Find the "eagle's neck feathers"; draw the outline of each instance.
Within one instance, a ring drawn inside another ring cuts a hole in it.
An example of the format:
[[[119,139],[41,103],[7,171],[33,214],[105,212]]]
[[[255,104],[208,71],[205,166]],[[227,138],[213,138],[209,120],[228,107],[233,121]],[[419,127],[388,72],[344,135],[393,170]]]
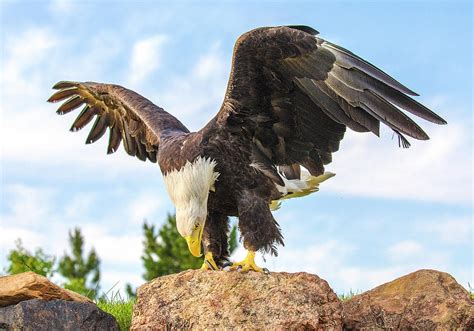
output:
[[[216,162],[209,158],[199,157],[192,162],[187,162],[181,169],[170,171],[164,175],[164,181],[169,195],[176,209],[176,216],[177,226],[180,234],[184,236],[189,235],[198,221],[204,222],[207,215],[207,204],[209,191],[213,191],[215,182],[220,174],[215,171]]]

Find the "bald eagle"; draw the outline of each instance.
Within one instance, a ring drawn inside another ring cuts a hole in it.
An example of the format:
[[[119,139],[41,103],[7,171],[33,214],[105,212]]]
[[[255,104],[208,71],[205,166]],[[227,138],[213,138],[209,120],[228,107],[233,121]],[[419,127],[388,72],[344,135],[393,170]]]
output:
[[[344,48],[318,37],[318,31],[306,26],[279,26],[258,28],[239,36],[234,48],[231,71],[224,100],[218,113],[199,131],[191,132],[175,117],[139,94],[118,85],[90,82],[61,81],[52,87],[57,90],[47,101],[54,102],[66,100],[57,110],[57,114],[66,114],[84,104],[82,111],[72,125],[71,131],[80,130],[96,117],[86,141],[87,145],[96,141],[109,129],[108,153],[115,153],[122,140],[126,153],[143,161],[148,160],[159,165],[168,193],[175,207],[178,232],[186,239],[190,251],[195,257],[204,254],[203,269],[218,269],[229,264],[228,237],[228,216],[237,216],[243,244],[249,253],[243,261],[231,265],[244,271],[263,271],[254,261],[256,251],[277,255],[276,245],[284,245],[281,231],[271,212],[285,198],[302,196],[317,190],[320,183],[333,175],[324,171],[324,166],[331,162],[332,154],[337,151],[347,127],[357,132],[371,132],[379,137],[380,122],[394,131],[402,147],[410,147],[405,135],[420,140],[428,140],[428,136],[402,109],[433,123],[446,124],[445,120],[418,102],[409,97],[417,94],[371,64]]]

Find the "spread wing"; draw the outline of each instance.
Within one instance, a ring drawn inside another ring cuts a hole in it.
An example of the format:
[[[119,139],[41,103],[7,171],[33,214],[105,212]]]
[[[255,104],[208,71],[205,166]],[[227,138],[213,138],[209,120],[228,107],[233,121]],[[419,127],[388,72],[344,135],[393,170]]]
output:
[[[165,134],[184,133],[190,132],[179,120],[137,93],[117,85],[88,82],[59,82],[53,88],[59,90],[48,99],[49,102],[58,102],[67,99],[56,111],[60,115],[68,113],[79,107],[84,106],[71,127],[70,131],[79,131],[95,118],[92,128],[86,140],[86,144],[93,143],[102,137],[109,127],[108,154],[113,153],[118,149],[122,140],[124,148],[129,155],[135,156],[144,162],[147,158],[152,162],[157,162],[157,153],[161,137]]]
[[[385,124],[397,134],[401,145],[408,148],[409,144],[404,135],[423,140],[428,139],[428,135],[411,119],[401,109],[434,123],[445,124],[444,120],[427,108],[408,96],[416,94],[374,66],[347,50],[317,37],[317,32],[311,28],[302,26],[260,28],[246,33],[237,40],[234,50],[232,68],[225,98],[221,109],[209,126],[237,133],[232,139],[247,139],[251,150],[250,155],[252,163],[278,183],[282,183],[279,173],[283,173],[289,179],[299,177],[301,164],[314,176],[324,173],[324,165],[331,162],[331,154],[336,151],[347,127],[358,132],[372,132],[378,136],[380,123]]]

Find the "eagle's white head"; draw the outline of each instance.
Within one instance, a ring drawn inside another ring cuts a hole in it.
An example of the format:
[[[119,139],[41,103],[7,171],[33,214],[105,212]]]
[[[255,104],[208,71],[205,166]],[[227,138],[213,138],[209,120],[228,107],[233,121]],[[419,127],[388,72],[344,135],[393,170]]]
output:
[[[194,256],[201,256],[201,239],[207,215],[207,204],[209,191],[214,191],[214,184],[220,174],[215,171],[216,162],[208,158],[198,157],[192,162],[187,162],[181,169],[172,171],[164,175],[164,181],[169,195],[176,208],[176,218],[177,228],[180,234],[186,239],[189,249]]]

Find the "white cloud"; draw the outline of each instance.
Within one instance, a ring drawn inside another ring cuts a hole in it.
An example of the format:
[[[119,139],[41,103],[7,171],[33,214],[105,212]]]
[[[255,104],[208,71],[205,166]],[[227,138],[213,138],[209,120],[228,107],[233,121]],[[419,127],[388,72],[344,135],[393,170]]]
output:
[[[80,193],[72,198],[70,202],[65,206],[65,218],[72,219],[76,219],[83,216],[82,215],[89,213],[90,209],[93,204],[94,200],[97,198],[93,192],[83,192],[85,193]]]
[[[62,14],[66,14],[72,12],[72,11],[75,7],[75,5],[74,0],[52,0],[49,7],[50,9],[53,13]]]
[[[447,243],[452,244],[466,244],[471,243],[472,247],[473,234],[472,229],[472,219],[468,217],[464,218],[460,218],[448,219],[436,221],[431,221],[428,223],[424,224],[420,231],[431,233],[437,235],[440,240]]]
[[[196,63],[186,75],[171,78],[166,87],[163,91],[159,91],[154,99],[159,100],[159,104],[185,124],[191,130],[198,130],[208,122],[219,110],[224,97],[230,68],[230,59],[226,61],[221,51],[219,43],[214,43],[207,52],[199,57],[196,61]]]
[[[144,220],[153,216],[159,208],[163,207],[163,203],[158,197],[157,192],[145,192],[140,195],[133,200],[130,204],[130,217],[131,221],[135,224],[142,224]]]
[[[337,176],[324,184],[323,188],[334,192],[364,196],[439,201],[458,203],[466,203],[471,202],[472,156],[470,145],[469,131],[466,125],[459,122],[453,122],[445,126],[425,125],[432,140],[419,142],[412,139],[412,147],[408,149],[397,148],[396,140],[388,140],[383,137],[381,142],[371,134],[362,134],[348,131],[339,151],[333,155],[334,162],[325,168],[330,171],[335,172]]]
[[[158,35],[137,41],[133,46],[132,51],[130,65],[130,75],[129,80],[130,84],[135,85],[147,78],[152,72],[159,68],[161,61],[162,48],[167,39],[166,35]]]
[[[0,251],[2,255],[0,258],[3,258],[8,250],[12,249],[15,247],[14,243],[17,239],[21,239],[25,247],[38,247],[45,241],[44,235],[38,233],[27,228],[19,227],[17,225],[5,224],[0,224]]]
[[[38,95],[38,90],[36,87],[41,78],[36,69],[47,57],[51,51],[59,42],[59,38],[47,28],[39,27],[25,30],[14,36],[11,35],[6,37],[4,43],[4,51],[3,60],[1,65],[2,73],[0,88],[4,99],[2,103],[2,112],[4,112],[3,106],[6,102],[14,99],[9,99],[10,94],[21,94],[17,101],[21,105],[23,100],[31,94]]]
[[[23,185],[12,185],[5,188],[6,193],[9,195],[8,211],[2,218],[2,222],[7,226],[16,226],[27,225],[30,229],[41,224],[47,216],[51,213],[52,209],[50,202],[54,192],[52,189],[46,188],[36,188]]]
[[[125,267],[130,264],[135,265],[140,264],[140,257],[142,250],[142,237],[140,232],[136,231],[132,234],[111,234],[109,228],[103,225],[93,224],[87,224],[82,227],[82,232],[87,240],[89,245],[94,247],[100,258],[108,264],[112,265]]]
[[[423,245],[417,242],[413,241],[402,241],[392,245],[388,249],[388,256],[393,260],[399,261],[402,260],[410,260],[418,257],[422,254],[424,250]]]

